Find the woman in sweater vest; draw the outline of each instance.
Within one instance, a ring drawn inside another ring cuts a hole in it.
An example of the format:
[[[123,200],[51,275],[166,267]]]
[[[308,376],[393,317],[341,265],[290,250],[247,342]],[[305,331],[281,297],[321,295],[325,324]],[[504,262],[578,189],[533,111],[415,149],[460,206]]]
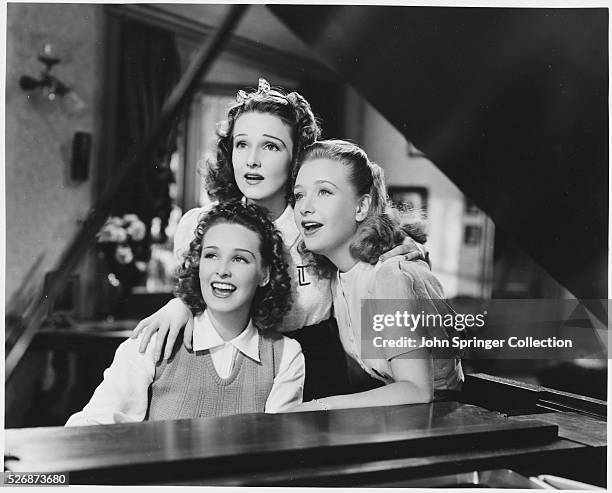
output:
[[[275,413],[287,410],[301,402],[305,371],[304,358],[298,343],[277,333],[278,325],[289,308],[291,300],[290,281],[284,256],[282,238],[261,208],[239,202],[230,202],[214,207],[200,219],[178,275],[177,294],[194,315],[193,350],[176,343],[169,359],[157,365],[153,353],[154,344],[143,354],[138,351],[140,340],[128,339],[117,348],[113,363],[104,373],[104,379],[84,409],[69,418],[66,426],[88,425],[138,421],[205,417],[257,412]]]

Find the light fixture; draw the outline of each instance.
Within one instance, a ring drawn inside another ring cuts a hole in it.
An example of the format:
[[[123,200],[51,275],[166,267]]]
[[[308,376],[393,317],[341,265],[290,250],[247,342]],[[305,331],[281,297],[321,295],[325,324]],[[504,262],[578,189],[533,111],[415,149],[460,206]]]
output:
[[[42,52],[38,55],[38,60],[46,66],[42,71],[39,79],[25,75],[20,78],[19,83],[21,88],[25,91],[31,91],[40,87],[45,98],[51,101],[55,100],[57,96],[61,97],[70,92],[70,88],[65,84],[51,74],[51,68],[61,61],[54,52],[53,44],[45,43]]]

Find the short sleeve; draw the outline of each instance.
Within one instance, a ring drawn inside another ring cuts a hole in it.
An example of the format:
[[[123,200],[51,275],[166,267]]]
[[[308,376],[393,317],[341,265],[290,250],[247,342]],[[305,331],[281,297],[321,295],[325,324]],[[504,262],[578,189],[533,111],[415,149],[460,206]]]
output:
[[[423,260],[407,261],[401,256],[396,256],[384,262],[378,270],[375,278],[374,289],[374,297],[377,299],[420,299],[424,300],[433,299],[444,299],[444,292],[442,286],[436,277],[431,273],[427,264]]]
[[[442,287],[438,280],[431,273],[426,263],[422,261],[406,261],[401,255],[385,261],[378,269],[374,281],[372,296],[377,302],[379,307],[389,307],[398,308],[397,302],[392,302],[388,305],[381,300],[404,300],[401,304],[403,313],[407,313],[416,317],[439,313],[440,308],[445,306],[443,299],[444,295]],[[433,335],[429,328],[417,323],[414,329],[402,327],[393,329],[394,337],[408,336],[418,342],[423,338],[429,338]],[[400,347],[384,347],[385,357],[389,360],[412,351],[419,347]],[[392,334],[387,330],[388,335]]]
[[[192,209],[185,214],[184,214],[176,228],[174,239],[174,255],[180,264],[182,263],[184,254],[189,251],[189,246],[195,235],[195,230],[201,215],[207,212],[212,208],[212,203],[210,206]]]

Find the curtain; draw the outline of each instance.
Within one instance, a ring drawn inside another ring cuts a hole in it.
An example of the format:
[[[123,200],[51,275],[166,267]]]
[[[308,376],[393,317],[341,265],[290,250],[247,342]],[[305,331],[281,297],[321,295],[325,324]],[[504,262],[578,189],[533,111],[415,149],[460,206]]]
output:
[[[126,21],[121,23],[118,96],[119,106],[116,128],[117,155],[114,166],[118,166],[128,156],[133,153],[148,133],[159,116],[164,102],[180,78],[180,60],[173,33],[136,22]],[[162,240],[172,206],[169,190],[170,183],[174,180],[169,165],[171,155],[176,149],[178,116],[150,155],[142,162],[122,191],[121,197],[114,206],[113,216],[135,212],[147,227],[146,243],[150,245],[150,223],[155,216],[161,218]]]

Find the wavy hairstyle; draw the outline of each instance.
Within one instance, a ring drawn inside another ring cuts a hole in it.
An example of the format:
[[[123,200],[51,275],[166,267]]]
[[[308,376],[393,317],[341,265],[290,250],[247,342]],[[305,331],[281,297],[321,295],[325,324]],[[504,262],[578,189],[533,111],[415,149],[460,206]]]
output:
[[[275,88],[266,92],[256,91],[243,94],[239,101],[230,107],[226,120],[220,123],[217,129],[217,145],[216,156],[209,156],[205,159],[201,171],[204,176],[205,186],[210,196],[219,202],[223,202],[242,198],[242,194],[236,182],[232,163],[233,131],[235,123],[240,115],[251,112],[275,115],[291,128],[293,144],[292,160],[289,176],[302,149],[318,139],[321,134],[320,124],[311,109],[310,105],[305,98],[296,92],[286,93],[282,88]],[[292,188],[288,179],[286,195],[288,201],[292,196]]]
[[[318,159],[327,159],[339,162],[346,167],[349,181],[353,186],[357,196],[370,194],[370,206],[366,217],[358,226],[349,247],[351,255],[359,260],[376,265],[381,254],[400,244],[407,235],[419,243],[426,243],[427,237],[423,215],[420,211],[401,210],[392,205],[388,197],[382,167],[370,161],[364,150],[352,142],[340,140],[324,140],[313,143],[304,150],[292,176],[292,184],[294,184],[299,170],[306,161]],[[299,246],[299,250],[310,269],[320,277],[329,278],[337,271],[336,266],[326,257],[309,251],[302,240]]]
[[[178,270],[175,293],[191,310],[194,315],[202,313],[206,307],[201,290],[199,272],[203,237],[213,225],[225,223],[241,225],[257,234],[260,240],[260,252],[264,266],[270,269],[269,283],[262,287],[258,287],[251,305],[250,316],[257,327],[265,331],[272,331],[276,329],[291,305],[290,277],[288,273],[288,266],[283,253],[283,244],[281,236],[267,216],[265,210],[253,204],[245,204],[238,201],[232,201],[217,205],[200,217],[195,230],[195,237],[190,244],[189,251],[185,253],[182,265]]]

